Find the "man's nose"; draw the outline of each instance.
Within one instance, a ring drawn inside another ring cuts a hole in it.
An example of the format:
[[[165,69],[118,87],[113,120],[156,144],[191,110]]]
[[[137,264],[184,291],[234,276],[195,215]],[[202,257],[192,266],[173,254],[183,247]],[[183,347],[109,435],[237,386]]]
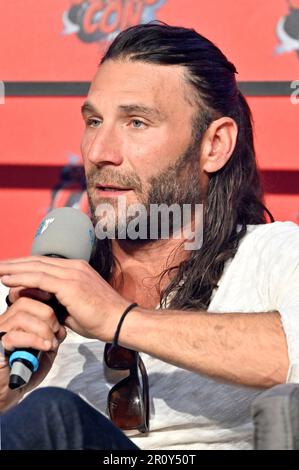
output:
[[[101,164],[108,163],[116,165],[120,165],[123,161],[120,142],[117,134],[114,129],[104,128],[104,126],[97,130],[92,137],[89,143],[86,156],[90,162],[96,165]]]

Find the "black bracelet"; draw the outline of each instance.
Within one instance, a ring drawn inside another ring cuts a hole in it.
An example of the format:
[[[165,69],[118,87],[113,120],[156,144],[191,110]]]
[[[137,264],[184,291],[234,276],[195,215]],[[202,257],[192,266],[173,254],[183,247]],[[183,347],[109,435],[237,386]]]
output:
[[[120,330],[123,322],[126,316],[134,307],[138,306],[138,304],[136,303],[132,303],[126,308],[122,315],[120,319],[114,335],[113,344],[114,346],[118,346],[118,342]]]
[[[6,303],[9,308],[13,303],[10,301],[9,296],[10,295],[7,295],[5,301],[6,299]]]

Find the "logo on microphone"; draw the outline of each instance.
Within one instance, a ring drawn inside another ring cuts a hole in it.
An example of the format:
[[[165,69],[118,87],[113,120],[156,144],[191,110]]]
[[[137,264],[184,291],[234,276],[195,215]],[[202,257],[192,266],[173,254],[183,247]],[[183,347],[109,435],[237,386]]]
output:
[[[76,34],[80,40],[86,43],[90,43],[100,41],[112,41],[119,32],[131,26],[150,22],[155,20],[157,11],[167,0],[73,0],[70,8],[63,13],[63,24],[64,28],[62,34],[67,35]]]
[[[276,32],[280,43],[275,50],[276,54],[280,54],[292,52],[296,52],[299,58],[299,6],[297,7],[294,6],[294,1],[288,0],[289,11],[288,15],[282,17],[279,21],[277,25]]]
[[[48,218],[42,221],[42,222],[38,228],[36,234],[34,238],[36,238],[44,233],[50,225],[54,222],[55,218],[53,216],[52,218]]]

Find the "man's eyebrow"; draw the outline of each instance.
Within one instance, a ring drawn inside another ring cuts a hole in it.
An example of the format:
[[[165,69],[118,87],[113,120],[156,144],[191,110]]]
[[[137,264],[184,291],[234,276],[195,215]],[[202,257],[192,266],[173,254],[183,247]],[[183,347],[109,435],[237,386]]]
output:
[[[90,102],[86,101],[81,107],[81,113],[83,114],[88,112],[97,113],[99,113],[98,112],[95,106],[93,106]]]
[[[163,117],[159,109],[155,108],[156,107],[151,107],[141,104],[127,104],[125,105],[120,105],[119,108],[123,113],[132,114],[139,114],[139,113],[147,115],[153,118],[160,119],[164,118]]]
[[[163,118],[162,114],[159,109],[158,109],[154,107],[150,107],[142,104],[135,103],[133,104],[127,104],[119,105],[118,107],[121,112],[125,114],[141,113],[160,120]],[[82,105],[81,109],[81,113],[83,114],[89,112],[99,114],[99,112],[95,106],[91,103],[87,101]]]

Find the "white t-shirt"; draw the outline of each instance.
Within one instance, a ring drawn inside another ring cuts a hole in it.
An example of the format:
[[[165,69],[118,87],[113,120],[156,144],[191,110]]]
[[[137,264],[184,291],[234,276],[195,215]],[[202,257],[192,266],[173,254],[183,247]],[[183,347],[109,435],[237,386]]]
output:
[[[262,390],[230,384],[225,384],[174,366],[142,353],[141,355],[147,370],[150,388],[150,431],[148,435],[136,434],[130,437],[136,445],[143,449],[251,449],[253,427],[250,414],[250,407],[253,400]],[[280,312],[283,326],[287,339],[290,363],[288,381],[299,382],[299,227],[291,222],[277,222],[270,224],[248,227],[248,232],[241,242],[235,257],[227,263],[209,307],[209,312],[264,312],[276,310]],[[124,376],[124,372],[108,370],[103,363],[103,343],[82,337],[70,331],[66,340],[61,346],[53,367],[41,386],[61,386],[77,393],[97,409],[106,414],[107,395],[110,388]]]

